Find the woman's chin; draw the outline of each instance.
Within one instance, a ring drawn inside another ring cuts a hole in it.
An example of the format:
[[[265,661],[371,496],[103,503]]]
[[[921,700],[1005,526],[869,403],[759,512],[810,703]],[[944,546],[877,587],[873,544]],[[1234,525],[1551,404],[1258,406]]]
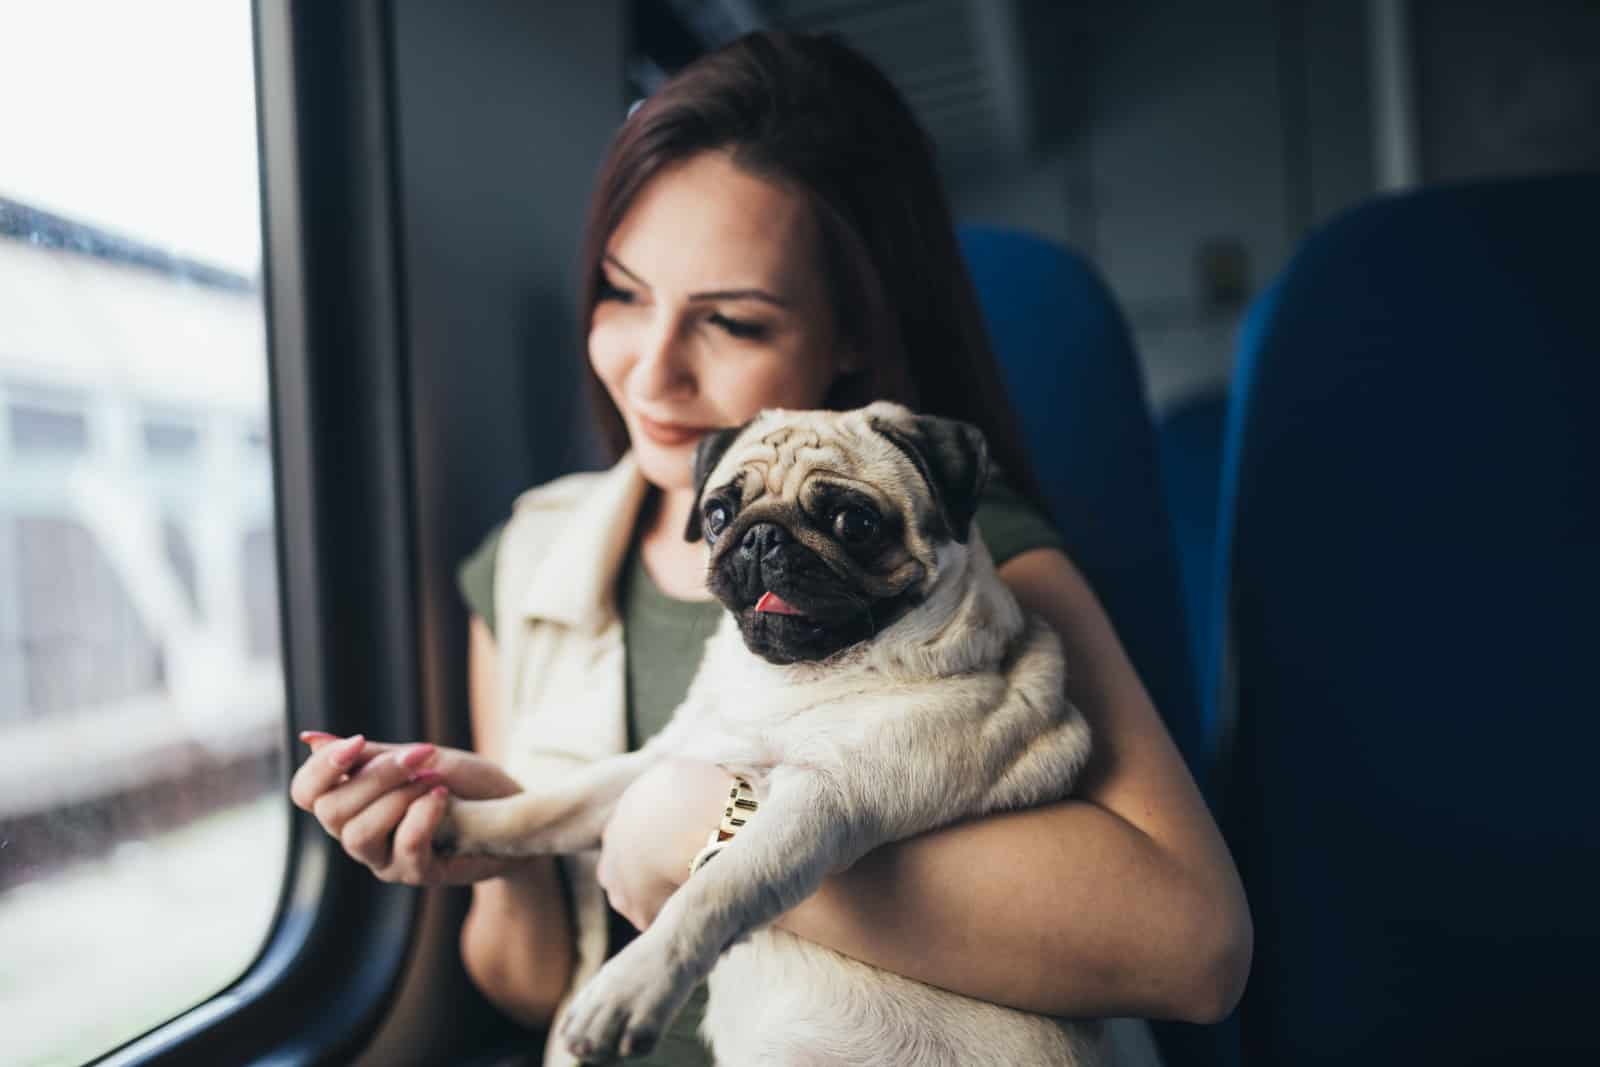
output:
[[[633,456],[646,480],[664,490],[679,490],[691,488],[693,483],[693,459],[696,440],[679,445],[664,445],[638,436],[632,442]]]

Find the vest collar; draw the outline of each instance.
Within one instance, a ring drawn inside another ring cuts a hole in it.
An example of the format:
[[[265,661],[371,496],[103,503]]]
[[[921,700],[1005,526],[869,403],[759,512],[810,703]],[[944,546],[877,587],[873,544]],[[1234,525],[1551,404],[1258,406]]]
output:
[[[629,545],[635,520],[648,486],[630,451],[593,483],[547,547],[545,557],[534,568],[520,599],[522,615],[598,630],[616,618],[615,591],[617,575]]]

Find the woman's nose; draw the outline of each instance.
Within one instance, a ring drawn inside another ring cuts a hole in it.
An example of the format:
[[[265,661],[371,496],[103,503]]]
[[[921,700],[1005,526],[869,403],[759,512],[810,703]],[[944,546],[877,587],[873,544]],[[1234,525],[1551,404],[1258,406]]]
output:
[[[693,374],[685,342],[675,323],[663,315],[662,320],[652,322],[638,339],[637,370],[645,377],[641,383],[647,396],[679,391],[693,384]]]

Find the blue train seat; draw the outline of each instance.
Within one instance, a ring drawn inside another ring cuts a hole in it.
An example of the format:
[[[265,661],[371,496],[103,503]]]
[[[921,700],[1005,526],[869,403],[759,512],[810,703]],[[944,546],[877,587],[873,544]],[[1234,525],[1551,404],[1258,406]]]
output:
[[[1593,1024],[1594,964],[1600,941],[1600,810],[1595,791],[1600,714],[1591,658],[1600,633],[1600,176],[1576,176],[1446,188],[1375,201],[1339,218],[1308,240],[1291,261],[1260,330],[1240,353],[1226,443],[1216,611],[1230,613],[1237,723],[1222,789],[1223,818],[1252,903],[1256,933],[1254,969],[1240,1012],[1245,1064],[1354,1064],[1600,1062],[1600,1029]]]
[[[1210,673],[1212,633],[1206,624],[1211,614],[1211,583],[1215,568],[1215,542],[1227,396],[1226,388],[1207,388],[1185,397],[1159,419],[1156,429],[1162,483],[1178,556],[1186,621],[1196,679],[1201,685],[1199,702],[1203,736],[1209,740],[1213,735],[1210,695],[1203,686]]]
[[[1156,430],[1165,498],[1177,547],[1192,657],[1197,685],[1203,751],[1202,762],[1211,776],[1216,775],[1217,748],[1227,730],[1223,709],[1218,706],[1222,656],[1221,625],[1214,607],[1214,583],[1220,562],[1217,558],[1217,527],[1228,405],[1227,384],[1201,389],[1183,398],[1158,419]],[[1276,300],[1278,285],[1270,285],[1256,296],[1240,323],[1236,349],[1252,348]]]
[[[1184,634],[1176,557],[1160,487],[1155,444],[1141,372],[1125,322],[1104,283],[1081,259],[1058,245],[1027,233],[967,224],[958,232],[964,257],[981,302],[986,325],[1038,477],[1073,559],[1101,600],[1123,644],[1192,769],[1201,747],[1195,689]]]

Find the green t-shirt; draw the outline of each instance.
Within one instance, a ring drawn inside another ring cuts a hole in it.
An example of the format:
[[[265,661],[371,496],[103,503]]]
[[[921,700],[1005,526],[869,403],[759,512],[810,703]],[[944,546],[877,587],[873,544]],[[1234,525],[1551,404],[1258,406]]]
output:
[[[624,629],[627,734],[630,751],[642,745],[668,722],[696,673],[706,642],[721,619],[723,608],[716,600],[686,601],[662,593],[641,562],[637,527],[618,575],[617,607]],[[1063,548],[1063,541],[1053,526],[1013,489],[994,478],[980,501],[975,520],[997,566],[1027,550],[1040,547]],[[710,1067],[710,1054],[696,1034],[705,1008],[706,990],[702,984],[649,1056],[635,1062],[642,1067]],[[471,611],[494,628],[493,591],[494,562],[504,524],[493,529],[475,552],[458,569],[458,585]],[[610,953],[615,954],[636,934],[630,923],[610,908]]]

